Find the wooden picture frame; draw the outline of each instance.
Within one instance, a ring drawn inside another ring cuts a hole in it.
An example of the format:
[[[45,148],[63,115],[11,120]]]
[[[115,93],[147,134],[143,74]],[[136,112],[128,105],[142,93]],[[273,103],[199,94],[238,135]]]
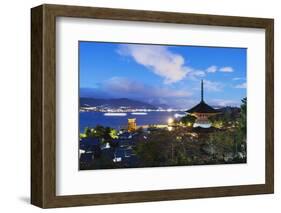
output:
[[[53,5],[42,5],[31,9],[31,104],[31,204],[44,208],[122,203],[172,200],[196,198],[261,194],[273,193],[274,189],[274,30],[274,23],[273,19],[207,15],[163,12],[119,9],[100,8],[73,6]],[[200,188],[129,192],[60,196],[56,196],[56,66],[56,17],[88,18],[118,20],[185,24],[238,27],[257,28],[265,29],[266,35],[266,120],[266,169],[265,184]]]

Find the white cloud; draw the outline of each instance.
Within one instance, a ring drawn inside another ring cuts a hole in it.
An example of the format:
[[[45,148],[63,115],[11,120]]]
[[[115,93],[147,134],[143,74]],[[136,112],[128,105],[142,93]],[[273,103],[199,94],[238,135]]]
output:
[[[180,109],[186,109],[186,110],[196,105],[197,103],[198,105],[198,100],[196,100],[192,98],[179,98],[175,99],[172,99],[169,104],[169,105],[174,106]]]
[[[209,73],[214,73],[218,70],[217,66],[213,66],[215,65],[209,67],[205,70]]]
[[[177,82],[185,78],[186,75],[193,70],[193,69],[184,65],[185,61],[183,57],[170,51],[164,46],[150,45],[135,45],[129,44],[131,45],[121,45],[117,52],[122,55],[130,56],[139,64],[144,66],[157,75],[164,78],[164,83],[169,84]]]
[[[210,101],[211,104],[215,106],[225,107],[228,106],[240,106],[240,102],[238,102],[234,100],[217,99],[216,99],[214,99]]]
[[[208,80],[204,80],[204,90],[211,91],[215,92],[220,91],[223,89],[223,84],[219,82],[210,81]]]
[[[121,77],[111,77],[113,78],[109,79],[102,83],[102,87],[105,91],[109,91],[113,94],[119,97],[126,97],[131,98],[129,97],[148,98],[162,98],[167,98],[174,97],[172,98],[181,97],[188,97],[192,95],[192,93],[186,90],[182,89],[173,89],[166,87],[159,87],[148,85],[146,85],[140,82]]]
[[[235,88],[241,89],[245,89],[247,87],[247,83],[245,81],[244,83],[236,85]]]
[[[204,71],[200,70],[194,70],[192,68],[188,75],[191,80],[195,80],[195,81],[199,79],[197,78],[201,78],[205,76],[206,74]]]
[[[213,65],[209,67],[206,69],[206,72],[210,73],[214,73],[218,71],[220,72],[224,72],[229,73],[234,71],[234,69],[232,67],[228,66],[218,68],[217,66]]]
[[[193,70],[190,74],[197,77],[204,77],[205,76],[205,72],[201,70]]]
[[[238,77],[234,77],[236,78],[232,78],[232,80],[236,81],[244,79],[245,78]]]
[[[231,67],[227,66],[226,67],[222,67],[218,70],[221,72],[225,72],[230,73],[228,72],[232,72],[235,70]]]
[[[130,80],[126,78],[118,77],[113,77],[103,82],[101,86],[104,89],[107,91],[114,92],[130,93],[134,93],[145,89],[144,85],[139,83],[135,81]]]

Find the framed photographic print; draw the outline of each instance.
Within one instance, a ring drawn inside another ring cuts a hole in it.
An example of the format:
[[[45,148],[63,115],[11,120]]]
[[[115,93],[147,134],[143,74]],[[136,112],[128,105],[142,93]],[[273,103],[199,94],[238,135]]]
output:
[[[42,5],[31,9],[31,59],[32,105],[31,178],[31,203],[42,208],[154,201],[273,193],[274,189],[274,53],[273,32],[274,24],[273,19],[192,14],[56,5]]]

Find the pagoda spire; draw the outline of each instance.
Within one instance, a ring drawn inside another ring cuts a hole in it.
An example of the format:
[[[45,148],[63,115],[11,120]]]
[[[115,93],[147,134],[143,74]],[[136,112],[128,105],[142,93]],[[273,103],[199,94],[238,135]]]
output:
[[[205,101],[204,100],[204,89],[203,85],[203,83],[204,85],[203,80],[201,80],[201,102]]]

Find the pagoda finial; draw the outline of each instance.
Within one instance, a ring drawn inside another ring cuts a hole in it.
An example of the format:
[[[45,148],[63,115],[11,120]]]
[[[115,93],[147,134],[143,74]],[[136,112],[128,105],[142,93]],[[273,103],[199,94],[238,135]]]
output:
[[[201,80],[201,101],[205,100],[204,99],[204,90],[203,85],[203,83],[204,85],[203,80]]]

